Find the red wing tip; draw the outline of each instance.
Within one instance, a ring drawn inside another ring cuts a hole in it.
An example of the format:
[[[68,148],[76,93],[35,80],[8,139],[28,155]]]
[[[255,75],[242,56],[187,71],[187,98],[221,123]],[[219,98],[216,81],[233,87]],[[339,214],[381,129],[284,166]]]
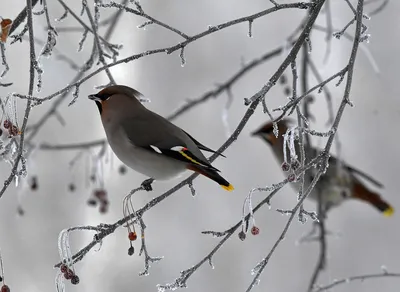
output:
[[[224,185],[221,185],[222,188],[228,191],[230,191],[234,190],[234,188],[230,183],[228,186]]]

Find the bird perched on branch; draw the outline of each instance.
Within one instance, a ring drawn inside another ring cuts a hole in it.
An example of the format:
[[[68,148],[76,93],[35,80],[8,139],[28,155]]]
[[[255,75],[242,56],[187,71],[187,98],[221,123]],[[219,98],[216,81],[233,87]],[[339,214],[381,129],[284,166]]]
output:
[[[386,216],[391,216],[395,210],[376,193],[370,190],[359,180],[357,176],[362,177],[378,187],[383,187],[382,184],[363,172],[348,165],[332,156],[329,159],[329,166],[325,174],[322,175],[315,187],[308,197],[316,201],[320,194],[324,214],[333,207],[337,206],[348,199],[357,199],[368,203],[380,211]],[[291,171],[291,168],[296,168],[300,165],[298,161],[289,161],[285,161],[285,157],[292,157],[287,152],[285,156],[284,151],[288,151],[290,142],[288,140],[284,149],[284,135],[288,129],[288,120],[283,120],[278,123],[279,136],[275,136],[272,122],[266,123],[251,135],[259,137],[270,145],[276,158],[281,165],[284,171]],[[312,171],[315,175],[315,169],[310,169],[311,175],[305,175],[305,185],[304,190],[306,190],[313,178]],[[294,139],[294,148],[297,155],[300,155],[298,141]],[[310,148],[311,155],[310,159],[314,157],[318,154],[317,149]],[[295,190],[299,190],[299,183],[294,183]]]
[[[210,164],[200,150],[216,153],[217,152],[203,145],[186,132],[173,124],[166,119],[144,107],[140,101],[144,97],[141,93],[130,87],[118,85],[108,87],[95,94],[89,95],[89,99],[94,100],[100,113],[103,126],[109,143],[116,156],[129,167],[136,171],[156,180],[167,180],[178,176],[187,169],[198,173],[207,177],[221,185],[224,189],[229,191],[233,190],[233,186],[217,173],[220,171]]]

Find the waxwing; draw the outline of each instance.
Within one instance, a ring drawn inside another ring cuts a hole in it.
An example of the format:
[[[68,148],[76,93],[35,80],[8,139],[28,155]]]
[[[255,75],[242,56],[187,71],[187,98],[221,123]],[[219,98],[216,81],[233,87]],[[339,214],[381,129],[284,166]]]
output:
[[[210,164],[200,150],[216,153],[215,151],[203,145],[186,132],[173,124],[166,119],[144,107],[140,101],[144,97],[141,93],[127,86],[117,85],[105,88],[96,94],[89,95],[89,99],[94,100],[100,113],[103,126],[110,146],[118,158],[130,168],[155,180],[168,180],[179,176],[183,172],[188,169],[207,177],[221,185],[224,189],[229,191],[233,190],[233,186],[217,173],[220,171]]]
[[[323,211],[326,212],[333,207],[337,206],[348,199],[357,199],[368,203],[376,208],[386,216],[391,216],[395,210],[389,204],[382,199],[380,195],[370,190],[362,183],[358,177],[362,177],[378,187],[383,187],[382,184],[363,172],[348,165],[344,162],[339,161],[332,155],[329,159],[329,167],[324,175],[320,179],[313,190],[308,197],[313,200],[317,200],[319,193],[321,195]],[[283,136],[288,130],[289,121],[284,119],[278,123],[279,134],[277,138],[273,132],[273,126],[272,122],[268,122],[252,133],[253,136],[259,137],[270,145],[275,156],[282,169],[288,171],[293,164],[293,161],[285,161],[284,152],[283,153],[284,140]],[[306,177],[305,190],[310,183],[316,170],[314,168],[310,170],[311,175]],[[300,155],[298,141],[294,140],[296,152]],[[310,159],[318,154],[317,149],[311,148],[312,156]],[[299,189],[299,183],[291,183],[298,192]],[[290,155],[287,154],[286,160],[290,160]]]

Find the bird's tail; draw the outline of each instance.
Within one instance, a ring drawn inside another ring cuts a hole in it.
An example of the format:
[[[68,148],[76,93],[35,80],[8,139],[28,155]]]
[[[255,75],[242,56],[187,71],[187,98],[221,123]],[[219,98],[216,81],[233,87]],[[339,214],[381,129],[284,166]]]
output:
[[[218,172],[212,169],[208,169],[204,167],[195,165],[189,165],[188,168],[189,169],[200,174],[205,176],[216,182],[223,188],[228,191],[232,191],[234,188],[231,184],[218,174]]]
[[[394,212],[394,208],[388,203],[382,199],[380,195],[369,190],[363,185],[359,182],[355,182],[353,188],[353,197],[367,202],[376,208],[381,212],[382,212],[384,216],[391,216]]]

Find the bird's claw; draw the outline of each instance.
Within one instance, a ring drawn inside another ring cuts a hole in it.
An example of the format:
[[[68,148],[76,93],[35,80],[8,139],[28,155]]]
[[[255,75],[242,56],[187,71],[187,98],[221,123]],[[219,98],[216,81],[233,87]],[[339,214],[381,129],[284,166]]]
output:
[[[153,178],[149,178],[142,182],[141,186],[145,189],[144,190],[148,191],[152,191],[153,189],[151,185],[154,181],[154,179]]]

